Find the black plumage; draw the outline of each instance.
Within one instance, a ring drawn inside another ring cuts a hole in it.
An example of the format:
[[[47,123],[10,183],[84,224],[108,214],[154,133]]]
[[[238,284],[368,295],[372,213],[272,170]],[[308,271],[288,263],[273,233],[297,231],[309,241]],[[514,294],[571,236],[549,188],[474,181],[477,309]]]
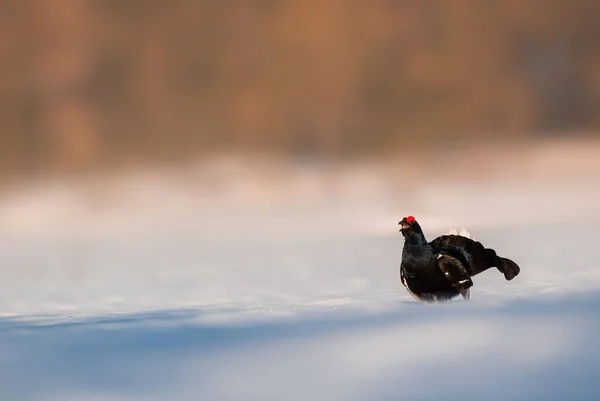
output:
[[[415,218],[410,216],[403,219],[399,224],[405,240],[400,271],[402,283],[416,300],[423,303],[440,302],[448,301],[460,294],[464,299],[469,299],[470,289],[473,285],[472,277],[492,267],[496,267],[504,275],[506,280],[511,280],[520,273],[520,268],[516,263],[509,259],[498,256],[494,249],[486,248],[479,242],[460,235],[443,235],[428,243],[423,232]]]

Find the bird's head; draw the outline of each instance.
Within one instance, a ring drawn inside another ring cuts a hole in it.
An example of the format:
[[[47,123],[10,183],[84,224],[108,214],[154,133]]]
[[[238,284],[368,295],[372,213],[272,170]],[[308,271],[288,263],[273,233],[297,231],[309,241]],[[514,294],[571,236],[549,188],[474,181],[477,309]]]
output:
[[[421,227],[413,216],[409,216],[403,218],[398,224],[401,226],[400,231],[403,235],[405,237],[409,236],[416,233],[422,233]]]

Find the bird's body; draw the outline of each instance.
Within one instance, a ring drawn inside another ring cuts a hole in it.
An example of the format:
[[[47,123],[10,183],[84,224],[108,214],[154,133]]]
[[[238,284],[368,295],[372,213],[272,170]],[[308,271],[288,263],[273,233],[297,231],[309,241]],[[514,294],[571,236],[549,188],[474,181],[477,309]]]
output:
[[[493,249],[485,248],[481,243],[460,235],[443,235],[430,242],[426,240],[421,228],[414,217],[410,216],[399,222],[402,226],[401,231],[405,238],[400,271],[402,283],[413,297],[422,303],[441,302],[448,301],[460,294],[464,299],[469,299],[469,288],[474,284],[470,278],[494,266],[505,275],[506,280],[512,280],[520,271],[519,266],[511,260],[497,256]]]

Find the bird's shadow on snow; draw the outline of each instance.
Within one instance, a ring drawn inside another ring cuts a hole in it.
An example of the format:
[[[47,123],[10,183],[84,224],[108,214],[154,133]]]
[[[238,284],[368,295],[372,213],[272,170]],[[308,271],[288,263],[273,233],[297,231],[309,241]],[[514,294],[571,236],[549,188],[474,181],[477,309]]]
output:
[[[0,323],[0,382],[3,394],[10,399],[39,400],[77,399],[83,395],[95,395],[115,399],[192,399],[265,400],[288,399],[357,400],[368,399],[389,400],[402,398],[435,399],[448,394],[460,394],[461,399],[593,399],[600,386],[593,376],[600,366],[600,352],[594,343],[600,331],[600,295],[581,295],[543,300],[515,300],[500,304],[483,304],[472,301],[430,306],[400,302],[397,310],[374,313],[358,312],[344,309],[285,318],[269,317],[238,323],[204,320],[206,310],[193,308],[98,317],[47,320],[3,319]]]

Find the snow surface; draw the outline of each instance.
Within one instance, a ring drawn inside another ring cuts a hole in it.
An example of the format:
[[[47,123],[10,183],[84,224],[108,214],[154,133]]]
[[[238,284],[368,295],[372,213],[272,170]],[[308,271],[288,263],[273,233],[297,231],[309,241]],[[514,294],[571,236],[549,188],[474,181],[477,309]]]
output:
[[[363,168],[325,175],[310,169],[266,179],[263,171],[234,170],[237,180],[207,179],[202,173],[134,175],[106,181],[46,182],[5,193],[0,205],[0,393],[4,400],[430,400],[444,398],[468,400],[593,400],[599,392],[600,266],[596,225],[600,220],[600,182],[596,177],[556,180],[431,181],[423,185],[397,185],[375,169]],[[520,264],[523,273],[508,283],[498,271],[489,271],[475,278],[470,301],[428,306],[418,305],[400,284],[399,269],[402,241],[396,222],[409,213],[417,217],[430,240],[452,228],[466,227],[473,237]]]

